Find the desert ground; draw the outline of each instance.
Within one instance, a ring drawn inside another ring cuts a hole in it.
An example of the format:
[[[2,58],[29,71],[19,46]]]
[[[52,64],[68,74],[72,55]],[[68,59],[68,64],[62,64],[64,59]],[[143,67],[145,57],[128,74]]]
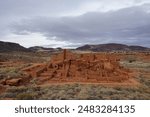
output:
[[[68,100],[72,100],[76,99],[83,100],[136,100],[150,100],[150,52],[114,52],[113,55],[119,58],[118,64],[125,69],[129,70],[130,75],[129,76],[129,80],[131,79],[134,81],[130,82],[125,81],[121,82],[100,82],[102,81],[96,82],[86,82],[74,81],[67,82],[62,80],[54,82],[45,80],[38,79],[36,76],[29,74],[23,69],[32,68],[34,66],[38,66],[48,64],[54,56],[59,53],[41,52],[10,52],[12,53],[6,52],[8,53],[0,53],[0,99],[3,100]],[[79,52],[75,51],[75,53],[88,53],[86,52]],[[109,57],[111,58],[112,54],[108,53]],[[100,52],[95,54],[101,54]]]

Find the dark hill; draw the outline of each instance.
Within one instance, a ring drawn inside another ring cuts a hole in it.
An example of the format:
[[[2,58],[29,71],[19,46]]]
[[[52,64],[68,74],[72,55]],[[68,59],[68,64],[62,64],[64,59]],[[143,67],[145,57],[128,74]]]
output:
[[[6,42],[0,41],[0,52],[14,52],[12,51],[20,52],[28,52],[31,51],[26,48],[16,43]]]
[[[139,46],[130,46],[122,44],[110,43],[109,44],[105,44],[91,45],[85,45],[77,48],[77,50],[86,51],[93,51],[97,52],[102,51],[149,51],[150,49],[145,47]]]
[[[49,52],[53,52],[61,50],[61,48],[47,48],[39,46],[33,46],[35,47],[30,47],[29,50],[36,52],[42,51],[40,52],[47,52],[45,51]]]

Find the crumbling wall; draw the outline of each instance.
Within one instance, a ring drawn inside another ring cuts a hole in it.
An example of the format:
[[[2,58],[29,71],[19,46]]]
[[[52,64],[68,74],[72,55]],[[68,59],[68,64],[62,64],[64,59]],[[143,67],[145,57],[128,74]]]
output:
[[[112,82],[122,82],[129,79],[129,77],[128,70],[127,70],[120,66],[118,61],[119,61],[118,57],[115,57],[115,55],[113,55],[105,53],[101,54],[93,53],[79,54],[73,53],[67,50],[64,50],[63,53],[61,53],[52,57],[50,62],[45,65],[36,66],[36,70],[34,67],[29,69],[26,69],[26,71],[30,72],[31,76],[34,77],[39,77],[37,78],[41,80],[39,81],[51,81],[62,82],[60,81],[67,82]]]

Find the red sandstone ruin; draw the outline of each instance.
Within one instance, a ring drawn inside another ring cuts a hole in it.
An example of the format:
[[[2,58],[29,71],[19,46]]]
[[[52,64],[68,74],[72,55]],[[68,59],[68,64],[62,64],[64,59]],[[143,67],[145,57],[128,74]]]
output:
[[[119,65],[119,59],[115,56],[108,54],[87,53],[81,54],[73,53],[67,50],[64,50],[63,53],[57,54],[59,55],[54,55],[51,59],[49,63],[45,64],[37,64],[27,68],[23,69],[23,71],[27,72],[32,78],[36,78],[38,81],[43,82],[90,82],[97,82],[95,83],[103,82],[107,83],[114,82],[123,82],[129,79],[129,77],[128,70]]]

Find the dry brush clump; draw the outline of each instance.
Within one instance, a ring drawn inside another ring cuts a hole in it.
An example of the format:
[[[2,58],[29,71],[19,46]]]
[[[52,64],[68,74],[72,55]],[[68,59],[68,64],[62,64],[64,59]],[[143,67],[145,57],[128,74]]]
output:
[[[54,85],[46,86],[38,87],[40,86],[34,87],[36,86],[24,87],[12,87],[7,89],[6,92],[0,95],[1,99],[9,99],[7,98],[15,99],[28,100],[26,99],[36,100],[40,99],[45,100],[68,100],[77,99],[84,100],[82,99],[89,100],[106,100],[111,99],[116,100],[125,99],[123,100],[134,99],[150,99],[150,92],[148,87],[132,87],[134,88],[128,87],[109,87],[100,85],[88,84],[63,84],[61,85]]]
[[[0,79],[9,78],[20,77],[24,76],[24,73],[21,71],[17,69],[19,68],[14,67],[10,67],[8,68],[0,68]]]
[[[8,87],[6,91],[2,94],[0,95],[0,99],[8,99],[6,98],[15,99],[19,99],[20,101],[20,99],[24,100],[28,99],[37,99],[36,95],[38,95],[38,87],[27,87],[23,86],[19,87],[14,86],[12,87]],[[32,98],[31,97],[32,95]]]
[[[36,63],[44,61],[48,59],[49,57],[50,59],[51,53],[42,53],[28,52],[14,52],[8,53],[10,52],[6,53],[0,53],[0,61],[11,61],[9,60],[14,61],[23,61],[27,63]]]

